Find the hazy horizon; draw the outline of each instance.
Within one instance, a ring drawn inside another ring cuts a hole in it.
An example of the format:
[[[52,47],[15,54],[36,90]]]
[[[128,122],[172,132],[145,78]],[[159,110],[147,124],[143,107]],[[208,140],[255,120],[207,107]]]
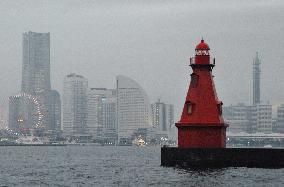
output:
[[[98,87],[115,88],[115,76],[120,75],[128,76],[136,81],[144,88],[152,102],[160,98],[165,102],[175,104],[175,116],[179,116],[188,87],[190,75],[189,58],[193,56],[195,47],[203,36],[211,49],[211,57],[216,57],[216,66],[213,71],[217,93],[220,100],[226,105],[234,104],[241,102],[252,104],[252,60],[258,50],[261,60],[261,100],[266,103],[268,101],[273,104],[284,103],[284,95],[283,72],[284,66],[282,62],[284,58],[284,29],[283,16],[284,2],[277,0],[263,1],[253,0],[248,2],[244,0],[227,1],[223,0],[213,1],[176,1],[164,0],[152,1],[148,0],[96,1],[34,1],[30,0],[26,1],[0,1],[0,20],[2,28],[0,37],[1,75],[0,84],[2,89],[0,90],[1,104],[7,112],[8,108],[8,96],[20,92],[22,60],[22,34],[29,31],[38,32],[51,32],[51,86],[62,94],[64,76],[71,73],[81,74],[89,80],[89,87]]]

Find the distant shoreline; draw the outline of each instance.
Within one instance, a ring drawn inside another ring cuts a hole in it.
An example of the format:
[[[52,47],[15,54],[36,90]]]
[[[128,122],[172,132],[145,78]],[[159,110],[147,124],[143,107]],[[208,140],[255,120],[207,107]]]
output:
[[[3,144],[1,145],[0,143],[0,146],[67,146],[67,144]]]

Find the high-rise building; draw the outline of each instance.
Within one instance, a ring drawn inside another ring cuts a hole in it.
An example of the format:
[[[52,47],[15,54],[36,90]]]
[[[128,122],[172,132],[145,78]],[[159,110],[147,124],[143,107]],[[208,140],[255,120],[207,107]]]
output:
[[[253,105],[259,104],[260,102],[260,75],[261,71],[260,66],[260,60],[258,54],[258,52],[256,52],[256,55],[254,59],[253,60]]]
[[[50,115],[48,105],[49,107],[49,95],[51,87],[50,82],[50,33],[38,33],[29,31],[29,32],[23,34],[23,41],[22,45],[23,49],[22,66],[22,78],[21,91],[22,93],[32,95],[33,97],[37,97],[38,101],[42,107],[43,117],[42,121],[43,125],[43,129],[46,131],[51,129]]]
[[[267,133],[271,133],[272,131],[272,105],[268,104],[263,104],[261,103],[260,92],[260,84],[261,66],[260,68],[261,62],[258,52],[256,52],[256,56],[253,60],[253,106],[251,106],[252,118],[251,117],[252,123],[256,123],[256,131],[258,132]]]
[[[116,92],[114,89],[98,88],[90,88],[88,91],[88,99],[87,104],[88,102],[87,111],[88,111],[87,124],[89,134],[93,136],[93,138],[97,141],[103,141],[107,132],[108,132],[109,136],[110,130],[112,133],[112,139],[116,137],[115,134],[116,130],[115,121],[115,111],[113,113],[113,109],[115,110],[115,106],[116,102],[115,103]]]
[[[102,99],[103,109],[103,123],[104,127],[103,128],[103,132],[104,138],[106,143],[115,143],[117,139],[117,135],[116,116],[116,95],[113,96],[115,97],[107,97]]]
[[[23,33],[23,53],[22,76],[22,92],[31,94],[32,95],[36,95],[46,91],[50,91],[51,87],[50,82],[50,33],[37,33],[29,31],[28,33]]]
[[[50,130],[54,133],[56,134],[60,132],[61,130],[61,103],[60,94],[55,90],[51,90],[50,93],[49,101],[50,107],[49,105],[50,121]]]
[[[8,122],[7,124],[8,121],[6,116],[7,116],[5,113],[5,112],[1,106],[0,109],[0,130],[3,129],[4,129],[8,127]]]
[[[88,83],[87,79],[80,75],[78,75],[74,73],[67,75],[64,79],[63,102],[63,132],[66,136],[75,137],[85,136],[87,133],[87,93]]]
[[[119,143],[125,144],[130,142],[133,138],[133,133],[139,129],[146,129],[152,126],[151,112],[151,108],[149,100],[147,95],[143,88],[136,82],[130,78],[125,76],[120,75],[116,77],[117,85],[117,117],[118,135]]]
[[[168,134],[170,130],[174,124],[174,109],[173,105],[164,103],[159,100],[158,101],[151,105],[152,109],[152,113],[153,127],[155,127],[157,133],[159,134],[168,136]]]
[[[277,107],[277,116],[276,123],[276,127],[274,131],[274,132],[279,133],[284,133],[284,104],[281,104],[281,105]]]
[[[268,104],[262,104],[260,98],[260,75],[261,71],[260,64],[260,58],[257,52],[253,62],[253,106],[247,106],[243,104],[236,105],[232,105],[224,108],[223,113],[224,118],[230,125],[228,130],[232,132],[243,132],[254,133],[258,132],[263,133],[271,133],[273,124],[272,115],[272,105]]]

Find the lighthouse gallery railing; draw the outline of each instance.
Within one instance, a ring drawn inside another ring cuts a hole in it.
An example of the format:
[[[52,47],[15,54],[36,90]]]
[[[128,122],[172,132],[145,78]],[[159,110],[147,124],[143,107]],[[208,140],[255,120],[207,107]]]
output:
[[[195,57],[191,57],[193,58],[190,58],[190,65],[192,65],[196,64],[196,62]],[[209,63],[210,65],[214,65],[215,67],[215,58],[210,58]]]

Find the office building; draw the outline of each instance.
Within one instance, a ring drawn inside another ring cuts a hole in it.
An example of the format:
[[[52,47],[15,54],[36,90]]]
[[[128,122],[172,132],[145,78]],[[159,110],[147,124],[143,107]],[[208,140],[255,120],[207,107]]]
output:
[[[152,110],[152,114],[153,126],[156,130],[156,134],[159,134],[164,137],[168,137],[169,132],[174,125],[174,109],[173,105],[167,104],[164,103],[159,100],[158,101],[151,105]]]
[[[29,31],[28,33],[23,33],[23,53],[22,76],[22,87],[21,91],[33,95],[41,94],[43,92],[50,91],[51,87],[50,82],[50,33],[37,33]]]
[[[274,128],[274,132],[277,133],[284,133],[284,104],[281,104],[281,105],[277,107],[277,112],[276,127]]]
[[[109,96],[102,99],[103,117],[103,131],[104,141],[107,143],[115,143],[117,140],[117,135],[116,116],[116,92],[114,89],[114,95],[109,95]]]
[[[268,104],[257,104],[253,106],[248,106],[244,104],[237,104],[239,105],[235,105],[227,106],[223,107],[223,115],[225,122],[229,124],[229,126],[228,131],[237,133],[239,132],[254,133],[258,132],[263,133],[271,133],[272,131],[272,105]]]
[[[226,123],[230,124],[228,131],[233,132],[248,132],[249,128],[250,128],[249,113],[250,108],[244,104],[240,103],[236,105],[227,106],[223,107],[223,116]]]
[[[63,131],[64,135],[71,137],[80,137],[80,138],[87,135],[87,93],[88,83],[87,79],[80,75],[78,75],[74,73],[67,75],[64,79],[63,102]]]
[[[252,107],[244,104],[233,105],[229,106],[223,108],[223,116],[226,122],[230,125],[228,129],[229,131],[234,132],[261,133],[272,133],[272,105],[266,104],[261,103],[260,94],[260,75],[261,71],[260,64],[260,58],[257,52],[253,62],[253,98]]]
[[[268,104],[257,104],[256,107],[256,116],[257,132],[268,133],[272,133],[272,105]]]
[[[109,138],[113,139],[116,137],[115,132],[116,132],[115,117],[116,92],[114,89],[98,88],[91,88],[88,90],[87,99],[87,112],[88,114],[87,119],[87,123],[88,133],[92,136],[95,141],[100,142],[102,142],[106,137],[107,133]],[[113,136],[114,137],[109,137],[109,136]]]
[[[60,94],[55,90],[51,90],[50,93],[49,101],[50,107],[49,105],[50,121],[50,125],[49,127],[52,134],[57,134],[61,132],[61,103]]]
[[[36,97],[42,109],[43,117],[42,122],[43,126],[42,131],[43,134],[47,133],[52,127],[50,116],[51,114],[49,113],[50,109],[48,107],[50,106],[49,99],[51,87],[50,80],[50,33],[38,33],[29,31],[23,34],[22,51],[23,49],[22,64],[22,76],[21,93],[32,95],[34,97]]]

